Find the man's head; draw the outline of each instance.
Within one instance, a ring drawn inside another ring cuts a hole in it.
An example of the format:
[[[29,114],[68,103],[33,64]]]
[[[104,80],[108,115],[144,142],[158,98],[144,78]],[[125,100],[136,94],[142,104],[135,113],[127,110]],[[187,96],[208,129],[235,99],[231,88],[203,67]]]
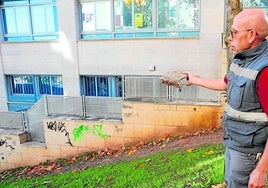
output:
[[[230,37],[229,35],[230,47],[231,51],[236,54],[240,52],[254,47],[258,45],[262,42],[263,42],[265,38],[268,34],[268,21],[266,13],[261,9],[246,9],[242,11],[234,18],[234,19],[232,27]]]

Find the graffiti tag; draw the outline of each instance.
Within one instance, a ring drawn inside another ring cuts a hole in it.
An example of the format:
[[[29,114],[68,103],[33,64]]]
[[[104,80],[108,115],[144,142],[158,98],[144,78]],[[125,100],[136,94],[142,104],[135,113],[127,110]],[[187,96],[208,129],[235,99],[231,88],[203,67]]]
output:
[[[0,147],[4,146],[7,147],[8,147],[12,150],[16,149],[12,146],[8,144],[6,140],[0,139]]]
[[[123,130],[123,128],[119,128],[119,126],[115,125],[115,131],[118,132],[122,132]]]
[[[65,137],[67,137],[67,141],[66,143],[73,147],[73,143],[72,145],[69,132],[67,129],[65,125],[65,122],[57,121],[59,122],[55,121],[49,121],[51,122],[47,122],[47,128],[51,130],[54,130],[55,132],[58,131],[64,134]]]
[[[90,126],[81,125],[78,127],[74,129],[73,130],[74,141],[76,141],[82,138],[83,136],[83,132],[85,132],[95,134],[99,136],[100,138],[105,139],[110,137],[110,135],[106,134],[103,133],[103,125],[101,124],[94,124],[92,128],[88,127]]]

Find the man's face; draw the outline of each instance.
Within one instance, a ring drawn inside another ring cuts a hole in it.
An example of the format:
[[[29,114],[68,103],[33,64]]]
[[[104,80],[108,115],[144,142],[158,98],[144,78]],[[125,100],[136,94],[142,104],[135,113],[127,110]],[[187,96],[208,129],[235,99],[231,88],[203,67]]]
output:
[[[230,50],[235,54],[239,53],[240,52],[250,48],[250,43],[248,41],[248,35],[251,30],[249,29],[238,29],[232,28],[231,33],[229,37],[230,45]]]
[[[250,28],[248,28],[244,25],[240,23],[239,24],[239,20],[234,19],[233,25],[232,26],[231,33],[228,39],[229,39],[230,50],[235,54],[236,54],[242,51],[249,49],[251,46],[249,40],[250,34],[253,30]]]

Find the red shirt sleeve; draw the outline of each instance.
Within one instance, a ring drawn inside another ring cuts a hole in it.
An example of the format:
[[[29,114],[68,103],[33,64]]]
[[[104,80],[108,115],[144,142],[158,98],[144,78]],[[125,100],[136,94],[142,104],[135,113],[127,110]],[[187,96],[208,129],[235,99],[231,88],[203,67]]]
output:
[[[225,84],[228,84],[228,80],[225,74],[224,80]]]
[[[261,105],[265,113],[268,115],[268,67],[267,67],[261,71],[258,77],[257,84],[257,92],[259,99]]]

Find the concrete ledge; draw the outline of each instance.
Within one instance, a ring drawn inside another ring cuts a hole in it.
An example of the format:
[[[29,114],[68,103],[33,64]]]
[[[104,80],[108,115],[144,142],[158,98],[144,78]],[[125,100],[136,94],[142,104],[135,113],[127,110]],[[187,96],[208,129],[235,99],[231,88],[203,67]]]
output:
[[[61,115],[51,115],[47,116],[47,118],[61,120],[79,120],[83,121],[100,122],[109,122],[107,123],[111,122],[114,123],[114,122],[118,123],[122,122],[122,119],[116,118],[111,118],[95,117],[86,117],[84,118],[80,116],[73,116],[65,115],[59,114]]]
[[[7,135],[15,137],[18,136],[16,140],[18,140],[20,144],[21,144],[27,141],[27,132],[26,132],[21,129],[12,129],[0,128],[0,136],[9,136]]]
[[[172,105],[197,105],[214,106],[221,106],[221,101],[204,101],[206,100],[200,101],[195,101],[191,100],[185,101],[187,100],[182,100],[170,101],[166,99],[162,99],[144,98],[127,98],[129,99],[125,99],[124,102],[132,102],[143,103],[147,104],[147,103],[151,104],[155,104]]]
[[[24,143],[20,146],[25,147],[40,148],[46,148],[46,144],[45,143],[35,142],[26,142]]]
[[[12,129],[4,128],[0,128],[0,134],[4,134],[15,135],[20,135],[24,133],[26,132],[21,129]]]

